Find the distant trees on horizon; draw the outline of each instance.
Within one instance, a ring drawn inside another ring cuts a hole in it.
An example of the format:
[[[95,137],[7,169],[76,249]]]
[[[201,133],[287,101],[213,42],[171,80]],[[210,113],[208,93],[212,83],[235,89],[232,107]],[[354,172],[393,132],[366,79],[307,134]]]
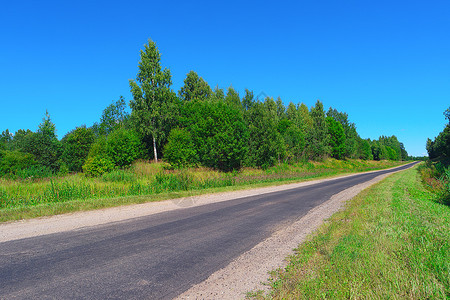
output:
[[[289,103],[286,107],[280,98],[275,99],[268,97],[261,101],[255,98],[252,91],[246,89],[243,97],[231,86],[225,91],[217,87],[213,90],[203,78],[193,71],[188,73],[180,90],[176,94],[171,88],[172,83],[170,70],[161,67],[159,50],[150,39],[141,52],[136,79],[129,82],[133,98],[130,102],[131,114],[126,113],[127,105],[123,97],[105,108],[99,122],[90,127],[80,126],[67,133],[61,140],[57,140],[55,128],[47,112],[37,131],[19,130],[13,135],[7,129],[0,135],[0,174],[22,177],[59,172],[83,172],[94,177],[115,168],[130,165],[135,159],[152,159],[156,161],[161,157],[175,167],[204,166],[224,171],[237,170],[245,166],[265,168],[281,162],[292,163],[303,160],[321,160],[328,157],[337,159],[392,160],[406,160],[408,156],[403,144],[394,136],[381,136],[378,140],[362,139],[357,132],[355,124],[349,121],[347,114],[330,107],[327,112],[319,99],[311,109],[304,104]]]

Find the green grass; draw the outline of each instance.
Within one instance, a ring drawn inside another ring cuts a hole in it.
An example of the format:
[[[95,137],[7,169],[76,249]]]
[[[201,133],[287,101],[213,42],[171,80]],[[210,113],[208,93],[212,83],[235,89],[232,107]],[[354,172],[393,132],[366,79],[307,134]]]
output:
[[[0,179],[0,222],[85,210],[96,209],[121,205],[164,200],[172,198],[255,187],[288,183],[327,177],[343,174],[387,168],[401,164],[400,162],[384,161],[379,162],[354,160],[341,161],[330,159],[323,162],[304,162],[291,165],[281,164],[266,170],[247,168],[235,173],[224,173],[204,168],[177,170],[170,170],[167,164],[159,163],[137,162],[131,168],[124,170],[116,170],[97,178],[89,178],[79,174],[74,174],[58,177],[39,179],[16,180]]]
[[[249,298],[264,299],[436,299],[450,299],[450,207],[436,202],[436,194],[425,188],[416,167],[393,175],[358,195],[347,204],[346,209],[333,215],[308,241],[299,246],[285,270],[273,271],[270,283],[272,289],[269,295],[263,295],[262,291],[249,294]]]

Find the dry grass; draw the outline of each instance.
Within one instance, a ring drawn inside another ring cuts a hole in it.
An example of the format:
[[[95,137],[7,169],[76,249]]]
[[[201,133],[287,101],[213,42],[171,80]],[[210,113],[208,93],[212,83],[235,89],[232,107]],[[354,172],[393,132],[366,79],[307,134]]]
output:
[[[180,170],[172,170],[166,162],[156,163],[141,161],[134,163],[129,169],[113,171],[97,178],[88,178],[80,174],[73,174],[65,176],[34,180],[0,180],[0,221],[15,219],[26,217],[22,214],[10,213],[16,211],[37,211],[32,216],[55,214],[53,207],[58,207],[57,213],[67,212],[84,209],[92,209],[120,205],[126,203],[136,203],[133,197],[165,194],[184,191],[195,191],[212,192],[216,189],[222,190],[227,187],[245,188],[251,185],[270,185],[308,180],[356,172],[387,168],[401,164],[401,162],[382,161],[378,162],[370,162],[355,160],[342,161],[330,159],[319,163],[315,162],[304,162],[291,165],[281,164],[265,170],[248,168],[244,168],[240,172],[224,173],[205,168],[195,168]]]

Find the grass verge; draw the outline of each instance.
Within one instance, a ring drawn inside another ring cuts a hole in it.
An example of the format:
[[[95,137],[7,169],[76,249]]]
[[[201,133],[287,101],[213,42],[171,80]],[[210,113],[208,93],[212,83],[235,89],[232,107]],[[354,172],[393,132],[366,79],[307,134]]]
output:
[[[116,170],[97,178],[88,178],[79,173],[66,176],[35,180],[0,180],[0,222],[45,216],[85,210],[90,210],[129,204],[157,201],[201,194],[221,192],[297,182],[365,171],[388,168],[402,164],[402,162],[382,161],[378,162],[370,161],[351,160],[343,161],[331,159],[322,162],[304,162],[291,165],[281,164],[266,170],[256,169],[245,169],[235,173],[223,173],[203,168],[179,170],[168,170],[164,163],[155,164],[146,162],[137,162],[128,170]]]
[[[408,170],[390,176],[381,182],[364,191],[349,202],[344,210],[335,214],[306,242],[299,246],[285,270],[273,271],[270,283],[272,289],[269,295],[264,295],[262,291],[249,293],[248,298],[257,299],[389,299],[405,298],[410,299],[450,299],[450,207],[436,202],[436,195],[424,187],[416,167]]]

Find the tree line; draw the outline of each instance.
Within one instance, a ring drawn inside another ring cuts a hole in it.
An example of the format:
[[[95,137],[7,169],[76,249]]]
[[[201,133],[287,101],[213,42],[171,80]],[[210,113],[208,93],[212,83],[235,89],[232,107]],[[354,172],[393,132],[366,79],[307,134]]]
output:
[[[246,89],[243,97],[231,86],[225,91],[218,87],[212,89],[207,82],[194,71],[188,73],[180,90],[176,94],[171,87],[172,83],[170,70],[161,66],[161,55],[155,43],[150,39],[141,51],[136,79],[129,82],[133,98],[130,102],[131,113],[127,113],[127,105],[123,96],[106,108],[99,121],[90,127],[80,126],[67,133],[61,140],[57,139],[55,126],[47,112],[37,131],[19,130],[12,135],[7,129],[0,135],[0,175],[23,177],[47,174],[84,171],[88,175],[95,176],[114,169],[127,166],[137,159],[151,159],[158,161],[161,157],[175,167],[203,166],[225,171],[237,170],[243,167],[267,168],[281,162],[292,163],[303,160],[319,160],[329,157],[337,159],[390,160],[406,160],[408,156],[403,144],[394,136],[381,136],[378,140],[362,139],[356,131],[356,125],[349,120],[347,113],[331,108],[325,110],[322,102],[318,100],[310,109],[303,103],[299,104],[289,103],[286,107],[280,98],[256,99],[252,91]]]
[[[426,144],[426,149],[428,153],[429,159],[436,161],[439,161],[448,165],[450,164],[450,107],[444,111],[444,115],[448,122],[444,128],[442,132],[439,133],[437,137],[432,140],[428,137]]]

